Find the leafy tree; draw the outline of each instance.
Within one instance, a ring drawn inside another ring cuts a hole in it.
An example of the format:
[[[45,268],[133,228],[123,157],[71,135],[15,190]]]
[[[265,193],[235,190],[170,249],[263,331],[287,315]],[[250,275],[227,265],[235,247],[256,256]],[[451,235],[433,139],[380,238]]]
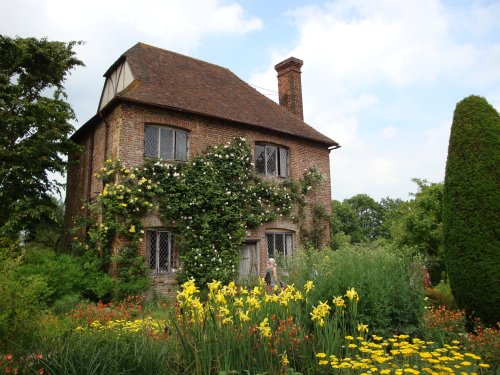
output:
[[[341,202],[334,200],[332,202],[332,213],[330,219],[331,238],[332,240],[331,246],[335,249],[348,240],[352,243],[371,242],[382,234],[382,226],[384,217],[384,213],[382,205],[366,194],[358,194]]]
[[[383,220],[382,206],[372,198],[366,194],[358,194],[344,201],[348,203],[356,215],[357,229],[351,233],[345,233],[350,235],[354,243],[359,242],[368,242],[377,238],[381,233],[381,227]]]
[[[497,217],[500,210],[500,115],[483,97],[470,96],[458,103],[455,110],[450,137],[444,187],[443,212],[444,247],[450,283],[455,298],[459,306],[467,309],[470,314],[478,316],[486,323],[494,324],[500,320],[500,243],[500,222]]]
[[[411,201],[400,204],[397,210],[391,214],[390,222],[392,238],[399,245],[404,245],[416,248],[420,253],[426,257],[429,263],[429,268],[432,283],[439,283],[441,276],[441,272],[444,271],[443,248],[442,215],[442,207],[443,183],[430,183],[425,180],[413,179],[419,188]]]
[[[380,236],[387,239],[392,239],[391,230],[391,224],[397,220],[398,220],[400,216],[401,208],[406,202],[398,198],[395,199],[388,197],[381,199],[380,204],[382,210],[383,216],[382,223],[380,229]]]
[[[346,243],[351,243],[351,237],[346,233],[353,233],[357,227],[357,219],[354,211],[348,203],[332,200],[331,205],[330,228],[331,246],[333,249],[337,249]]]
[[[65,101],[66,96],[63,84],[69,71],[84,64],[75,55],[73,49],[77,42],[64,43],[32,38],[11,38],[0,35],[0,119],[1,123],[0,142],[0,234],[15,238],[22,229],[29,233],[38,224],[44,222],[53,222],[57,220],[56,205],[50,194],[58,191],[58,184],[50,178],[49,173],[64,173],[66,164],[64,157],[76,147],[67,137],[74,130],[70,122],[75,116],[71,106]]]

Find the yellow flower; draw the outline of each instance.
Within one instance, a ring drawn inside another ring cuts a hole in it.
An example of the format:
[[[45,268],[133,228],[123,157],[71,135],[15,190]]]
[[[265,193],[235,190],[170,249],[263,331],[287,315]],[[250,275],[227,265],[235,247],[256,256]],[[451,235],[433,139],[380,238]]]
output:
[[[249,321],[250,319],[250,317],[248,315],[248,311],[244,312],[240,310],[238,313],[238,316],[241,321]]]
[[[345,307],[345,302],[342,297],[343,296],[336,296],[338,297],[334,297],[333,302],[337,307]]]
[[[131,233],[135,233],[136,231],[135,225],[131,225],[129,231]]]
[[[490,365],[485,363],[479,363],[479,367],[486,368],[490,368]]]
[[[271,335],[271,328],[269,327],[268,318],[266,317],[259,325],[257,328],[261,333],[263,337],[270,337]]]
[[[227,303],[225,298],[224,294],[220,293],[219,292],[216,296],[215,300],[217,304],[221,304],[223,305]]]
[[[313,307],[313,311],[309,314],[312,316],[311,321],[316,321],[319,326],[322,327],[324,326],[324,318],[328,315],[330,310],[330,306],[325,302],[320,301],[318,305],[318,306]]]
[[[357,327],[357,330],[362,333],[363,332],[368,332],[368,325],[365,325],[361,323],[359,323]]]
[[[317,353],[316,356],[318,358],[326,358],[327,354],[326,356],[326,353],[320,352],[321,353]]]
[[[220,314],[224,316],[225,315],[229,315],[230,312],[228,308],[224,306],[221,306],[219,309]]]
[[[359,298],[358,294],[354,288],[349,288],[351,289],[348,289],[345,295],[347,297],[351,300],[355,299],[358,300],[359,300]]]
[[[289,363],[289,361],[287,357],[286,351],[282,354],[281,363],[283,367],[286,367]]]
[[[309,282],[308,280],[304,286],[304,289],[306,293],[309,293],[313,288],[314,290],[314,286],[313,281],[309,280]]]
[[[209,286],[209,291],[212,292],[216,291],[221,287],[221,283],[220,281],[212,280],[212,282],[211,283],[207,283],[208,288]]]

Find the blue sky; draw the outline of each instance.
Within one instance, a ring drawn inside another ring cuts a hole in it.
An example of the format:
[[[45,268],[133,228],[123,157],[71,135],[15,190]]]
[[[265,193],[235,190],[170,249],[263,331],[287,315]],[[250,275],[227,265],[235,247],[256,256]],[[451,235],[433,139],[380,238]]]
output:
[[[342,148],[331,152],[332,196],[339,201],[364,192],[377,200],[383,197],[408,199],[415,186],[410,180],[415,177],[435,182],[443,180],[449,134],[454,109],[457,102],[471,94],[483,96],[500,111],[500,1],[430,0],[339,0],[335,1],[259,0],[88,0],[84,2],[67,0],[1,0],[0,33],[4,35],[46,37],[52,40],[81,40],[87,42],[76,50],[87,66],[73,72],[66,84],[70,102],[79,118],[74,127],[79,127],[95,113],[104,80],[102,75],[120,54],[139,41],[192,56],[227,68],[249,83],[268,89],[263,92],[276,101],[277,81],[273,65],[292,55],[304,60],[302,77],[305,121],[341,144]]]

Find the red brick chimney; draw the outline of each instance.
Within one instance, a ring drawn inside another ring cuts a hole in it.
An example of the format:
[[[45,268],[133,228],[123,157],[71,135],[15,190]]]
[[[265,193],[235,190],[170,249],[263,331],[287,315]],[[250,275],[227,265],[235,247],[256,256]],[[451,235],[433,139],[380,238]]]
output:
[[[303,61],[294,57],[291,57],[275,65],[276,72],[277,70],[279,99],[279,104],[303,120],[303,107],[302,98],[301,75],[301,66],[303,65]]]

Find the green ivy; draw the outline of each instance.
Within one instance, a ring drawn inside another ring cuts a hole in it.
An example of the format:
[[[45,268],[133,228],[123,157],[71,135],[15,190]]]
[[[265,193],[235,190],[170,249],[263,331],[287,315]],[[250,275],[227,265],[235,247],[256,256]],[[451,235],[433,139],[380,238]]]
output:
[[[143,239],[144,229],[140,220],[148,211],[159,214],[164,225],[176,233],[176,243],[180,250],[183,267],[179,274],[180,282],[193,277],[200,286],[214,279],[226,283],[235,279],[237,273],[240,247],[244,241],[247,230],[276,219],[282,215],[301,220],[300,212],[306,204],[306,195],[317,187],[322,177],[315,169],[308,170],[299,181],[286,180],[282,181],[258,178],[253,171],[251,148],[244,138],[236,138],[230,144],[208,148],[204,153],[186,162],[174,163],[157,160],[149,160],[131,170],[124,168],[119,161],[107,160],[97,177],[103,181],[103,191],[89,207],[92,212],[87,244],[80,244],[88,251],[93,251],[102,258],[104,266],[108,269],[115,263],[118,278],[122,284],[121,289],[131,294],[140,291],[142,279],[148,279],[145,263],[138,253],[138,245]],[[110,252],[117,237],[126,243],[113,258]]]

